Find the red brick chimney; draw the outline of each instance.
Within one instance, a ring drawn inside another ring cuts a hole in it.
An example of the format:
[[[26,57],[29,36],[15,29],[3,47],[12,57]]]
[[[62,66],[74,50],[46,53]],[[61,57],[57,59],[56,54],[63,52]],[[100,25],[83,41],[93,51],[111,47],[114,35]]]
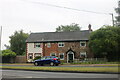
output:
[[[91,26],[91,24],[89,24],[88,27],[89,31],[92,31]]]

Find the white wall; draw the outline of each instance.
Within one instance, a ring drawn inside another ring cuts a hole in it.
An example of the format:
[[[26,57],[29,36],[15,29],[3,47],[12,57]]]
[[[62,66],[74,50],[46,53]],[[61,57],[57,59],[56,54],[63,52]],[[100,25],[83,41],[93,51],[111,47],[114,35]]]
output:
[[[30,62],[32,61],[29,61],[28,56],[29,58],[28,53],[32,53],[33,55],[33,60],[35,57],[35,53],[41,53],[41,57],[43,55],[42,52],[42,43],[40,48],[34,48],[34,43],[27,43],[26,47],[27,45],[27,61]]]
[[[28,51],[27,49],[28,53],[42,53],[42,48],[34,48],[34,43],[27,43],[27,47]]]

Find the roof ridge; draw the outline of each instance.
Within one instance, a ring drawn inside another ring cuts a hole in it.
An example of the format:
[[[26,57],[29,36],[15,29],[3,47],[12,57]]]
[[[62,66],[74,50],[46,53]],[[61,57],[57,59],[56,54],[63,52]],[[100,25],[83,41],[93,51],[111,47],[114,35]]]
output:
[[[58,32],[34,32],[36,33],[32,32],[31,34],[35,34],[44,33],[66,33],[75,32],[79,32],[88,31],[90,30],[83,30],[79,31],[70,31]]]

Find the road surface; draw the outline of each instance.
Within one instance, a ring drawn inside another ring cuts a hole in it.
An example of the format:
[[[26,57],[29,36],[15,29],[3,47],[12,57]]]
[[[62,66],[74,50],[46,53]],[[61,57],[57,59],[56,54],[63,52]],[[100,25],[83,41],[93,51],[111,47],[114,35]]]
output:
[[[2,70],[2,77],[5,78],[118,78],[118,74],[99,74],[97,73],[98,74],[92,73],[71,73],[57,72],[48,72],[34,71],[29,71],[15,70]]]

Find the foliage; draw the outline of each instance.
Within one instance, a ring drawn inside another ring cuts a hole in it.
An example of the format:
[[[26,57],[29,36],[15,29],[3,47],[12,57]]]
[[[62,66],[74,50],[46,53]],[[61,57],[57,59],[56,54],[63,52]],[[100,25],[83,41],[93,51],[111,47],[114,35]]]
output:
[[[36,60],[41,58],[41,56],[37,56],[33,59]]]
[[[120,7],[119,5],[116,9],[115,7],[115,10],[118,15],[119,16],[114,17],[116,18],[117,26],[120,26],[119,23],[120,25]],[[118,6],[120,3],[120,1],[118,1]]]
[[[5,49],[10,49],[10,46],[5,44],[3,45],[7,48]]]
[[[116,13],[120,14],[120,8],[118,7],[119,8],[115,8]],[[120,16],[117,16],[116,18],[119,23],[120,21]]]
[[[71,31],[80,31],[80,28],[78,24],[73,23],[69,25],[63,25],[59,26],[56,28],[56,32],[60,32]]]
[[[19,30],[21,31],[15,31],[13,36],[12,34],[9,38],[10,38],[10,49],[14,52],[18,54],[16,55],[23,55],[25,51],[26,47],[26,43],[25,42],[28,37],[28,34],[23,32],[23,30]]]
[[[14,62],[15,56],[16,58],[16,53],[8,49],[7,50],[3,50],[2,53],[2,61],[3,63],[7,63]]]
[[[120,53],[120,29],[119,27],[105,26],[104,27],[97,30],[91,33],[90,37],[89,46],[94,54],[95,54],[95,57],[100,58],[106,57],[108,60],[109,61],[111,61],[118,60],[120,56],[119,51]]]
[[[8,49],[7,50],[3,50],[2,53],[2,57],[7,57],[14,58],[16,55],[16,53]]]

